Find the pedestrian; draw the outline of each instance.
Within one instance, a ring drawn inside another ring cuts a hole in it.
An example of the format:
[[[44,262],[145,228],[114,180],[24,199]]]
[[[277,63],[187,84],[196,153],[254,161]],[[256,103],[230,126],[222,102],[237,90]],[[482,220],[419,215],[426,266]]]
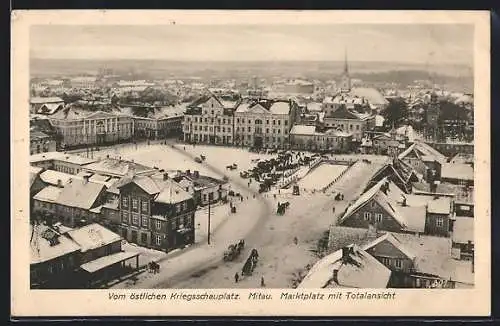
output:
[[[296,246],[298,243],[298,238],[296,237],[294,237],[293,241]]]
[[[263,275],[261,278],[261,287],[265,287],[265,281]]]
[[[332,210],[333,213],[335,213],[335,207],[333,207]]]
[[[239,279],[239,274],[237,273],[235,273],[234,278],[235,279],[235,283],[238,283]]]

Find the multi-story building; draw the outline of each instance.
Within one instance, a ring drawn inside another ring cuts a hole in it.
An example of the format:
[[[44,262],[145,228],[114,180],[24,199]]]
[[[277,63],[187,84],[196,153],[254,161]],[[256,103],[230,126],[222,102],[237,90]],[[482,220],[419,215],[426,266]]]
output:
[[[62,108],[64,106],[64,102],[61,98],[57,97],[32,97],[30,100],[30,113],[38,113],[51,114]]]
[[[183,124],[184,140],[188,142],[257,147],[274,148],[282,148],[289,147],[289,133],[294,121],[296,105],[293,101],[256,100],[234,101],[223,101],[214,96],[205,96],[188,107]]]
[[[57,171],[74,175],[78,174],[83,168],[86,165],[97,161],[97,160],[73,154],[69,154],[61,152],[57,152],[53,151],[44,153],[34,154],[30,156],[30,165],[36,167]]]
[[[267,100],[263,101],[252,101],[240,104],[236,110],[235,115],[235,134],[234,145],[249,146],[259,148],[290,148],[289,137],[289,133],[294,121],[293,117],[294,107],[294,102],[290,101],[276,101]]]
[[[131,178],[126,182],[118,186],[119,192],[119,208],[121,219],[120,227],[122,236],[130,242],[164,251],[170,251],[194,243],[195,237],[194,231],[195,205],[192,196],[165,174],[158,176],[139,176]]]
[[[134,123],[134,130],[136,138],[159,139],[182,134],[182,126],[184,118],[184,114],[179,109],[173,108],[156,108],[144,116],[133,115]]]
[[[321,132],[317,131],[315,126],[305,125],[295,125],[290,132],[290,144],[293,149],[306,150],[327,150],[337,152],[348,152],[351,148],[351,144],[352,134],[350,133],[334,129],[330,129],[325,132]]]
[[[96,77],[84,76],[78,76],[80,77],[75,77],[71,79],[70,78],[70,83],[73,88],[82,89],[92,89],[96,87]]]
[[[75,146],[93,144],[101,144],[117,142],[131,139],[134,133],[134,123],[131,117],[124,115],[100,111],[94,112],[67,107],[50,116],[49,120],[53,127],[57,130],[57,134],[61,136],[61,145],[70,147]]]
[[[238,102],[232,101],[224,101],[219,99],[213,95],[202,97],[190,105],[188,107],[185,113],[183,127],[184,141],[188,142],[199,143],[219,144],[226,145],[224,144],[232,145],[234,140],[234,115]]]
[[[341,106],[341,107],[334,111],[329,114],[325,114],[323,120],[326,128],[336,128],[353,134],[353,138],[357,141],[360,141],[363,137],[365,131],[373,129],[375,126],[375,116],[367,113],[362,114],[352,110],[347,109],[345,106]]]

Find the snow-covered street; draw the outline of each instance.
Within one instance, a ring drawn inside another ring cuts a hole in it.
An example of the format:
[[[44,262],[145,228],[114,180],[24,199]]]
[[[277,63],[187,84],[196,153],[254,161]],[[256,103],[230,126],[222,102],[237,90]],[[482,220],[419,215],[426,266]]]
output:
[[[334,180],[344,172],[348,167],[347,165],[342,165],[326,164],[324,163],[315,168],[311,171],[302,179],[297,183],[301,189],[315,190],[313,189],[319,190],[324,188],[330,184]]]
[[[159,260],[161,266],[159,274],[143,273],[138,275],[136,282],[126,281],[114,285],[115,288],[213,288],[236,287],[258,287],[263,276],[267,287],[289,287],[293,278],[309,263],[314,263],[317,259],[311,250],[315,249],[317,241],[349,203],[359,195],[368,179],[380,166],[376,159],[370,164],[359,161],[324,194],[311,190],[321,188],[319,176],[333,175],[323,182],[331,182],[346,166],[321,165],[316,169],[327,169],[328,171],[318,170],[307,176],[302,185],[310,185],[309,190],[301,191],[301,196],[293,196],[287,190],[275,195],[270,193],[259,195],[257,191],[258,182],[253,182],[248,186],[248,180],[240,177],[238,172],[253,167],[256,159],[269,158],[273,155],[251,153],[244,149],[212,146],[172,145],[155,144],[115,148],[103,149],[96,154],[102,157],[109,155],[168,170],[198,170],[202,174],[220,178],[224,176],[228,176],[231,189],[241,194],[244,201],[236,201],[237,211],[234,215],[229,212],[229,205],[213,206],[211,217],[211,245],[207,244],[208,208],[204,208],[196,212],[196,243],[190,247],[167,254]],[[253,275],[242,279],[234,285],[234,274],[239,272],[253,247],[259,251],[259,262]],[[245,239],[246,247],[234,262],[222,262],[224,250],[239,239]],[[290,201],[290,207],[283,216],[276,215],[276,210],[278,201]],[[343,192],[345,197],[343,201],[334,201],[333,196],[335,192]],[[206,155],[206,162],[196,163],[193,158],[200,155]],[[234,163],[238,164],[238,169],[230,171],[224,168]],[[345,156],[346,160],[359,158],[355,156]],[[294,236],[298,241],[295,245]]]

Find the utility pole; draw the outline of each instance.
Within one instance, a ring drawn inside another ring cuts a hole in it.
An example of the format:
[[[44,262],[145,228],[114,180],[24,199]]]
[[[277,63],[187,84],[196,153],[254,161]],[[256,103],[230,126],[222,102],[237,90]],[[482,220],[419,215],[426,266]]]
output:
[[[207,239],[208,245],[210,245],[211,227],[211,204],[210,195],[209,193],[208,200],[208,235]]]

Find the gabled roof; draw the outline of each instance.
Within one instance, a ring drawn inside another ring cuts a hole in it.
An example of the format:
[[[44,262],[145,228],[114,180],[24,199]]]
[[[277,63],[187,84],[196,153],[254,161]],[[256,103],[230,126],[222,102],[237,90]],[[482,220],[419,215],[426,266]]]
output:
[[[452,241],[456,243],[466,244],[469,241],[474,244],[474,218],[470,217],[456,217],[453,224]]]
[[[387,182],[387,178],[383,178],[376,184],[371,188],[362,194],[353,204],[348,207],[346,211],[343,215],[339,220],[339,224],[341,224],[348,218],[358,209],[370,200],[375,197],[376,194],[380,191],[383,184]]]
[[[64,107],[63,103],[45,103],[38,109],[37,113],[42,114],[52,115],[53,114],[58,110]]]
[[[469,164],[457,163],[443,163],[441,170],[441,178],[448,179],[454,179],[472,181],[474,180],[474,171],[473,167]]]
[[[41,263],[72,253],[79,251],[80,247],[72,240],[58,233],[45,225],[36,225],[30,227],[30,233],[32,236],[30,241],[31,257],[30,264],[36,264]],[[51,245],[44,234],[50,233],[58,239],[58,243]]]
[[[80,246],[82,252],[102,247],[115,242],[120,241],[122,237],[106,228],[96,223],[93,223],[80,228],[71,230],[66,233],[70,238]]]
[[[298,288],[329,288],[333,287],[338,288],[386,288],[391,275],[391,271],[367,252],[355,245],[351,245],[347,247],[350,251],[348,255],[348,259],[343,260],[341,249],[325,257],[313,266],[309,272],[299,285]],[[337,279],[338,283],[333,279],[334,270],[337,270]]]
[[[133,183],[142,189],[150,195],[154,196],[154,201],[159,203],[172,204],[178,203],[192,198],[192,196],[187,192],[178,184],[170,178],[164,180],[158,177],[144,176],[136,176],[123,182],[117,188],[121,188],[131,183]]]
[[[105,187],[104,185],[90,182],[86,182],[81,180],[70,180],[67,184],[63,189],[59,197],[55,203],[66,206],[80,208],[88,210],[94,206],[99,195]]]
[[[41,202],[55,203],[59,197],[62,191],[62,188],[57,187],[53,186],[47,186],[40,191],[35,195],[33,197],[34,200],[43,201]]]
[[[43,168],[39,167],[35,167],[30,165],[30,187],[32,186],[36,179],[43,170]]]
[[[329,115],[324,117],[327,118],[344,119],[361,120],[360,117],[344,107],[340,107]]]
[[[395,247],[411,260],[414,260],[416,257],[416,255],[402,244],[393,234],[389,233],[385,233],[384,235],[376,239],[372,242],[371,242],[361,248],[366,251],[375,247],[379,244],[385,241],[389,242],[391,244]]]

